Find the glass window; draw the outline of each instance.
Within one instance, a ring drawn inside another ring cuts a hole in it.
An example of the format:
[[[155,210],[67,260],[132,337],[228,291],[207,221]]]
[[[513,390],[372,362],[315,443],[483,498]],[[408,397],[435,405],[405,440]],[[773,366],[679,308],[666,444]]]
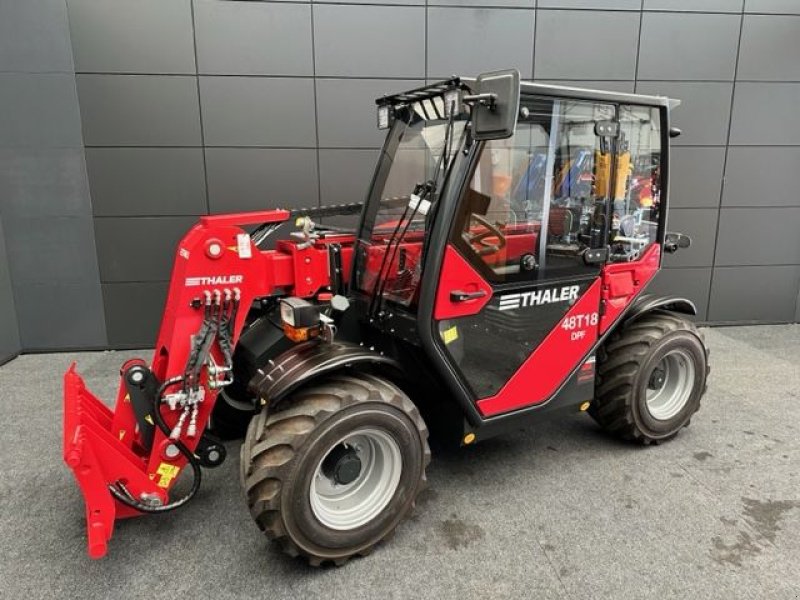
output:
[[[422,255],[429,222],[443,187],[447,166],[461,159],[465,135],[466,114],[456,117],[450,129],[447,120],[443,119],[443,100],[427,101],[427,108],[418,103],[398,111],[394,125],[381,156],[359,241],[359,247],[356,259],[356,286],[364,292],[381,295],[386,299],[406,307],[416,303],[422,274]],[[419,186],[432,186],[436,181],[436,192],[419,201]]]
[[[606,218],[607,190],[596,186],[596,164],[604,149],[601,137],[596,134],[595,124],[615,119],[615,107],[609,104],[549,98],[522,98],[520,116],[514,136],[505,140],[494,140],[486,143],[456,221],[454,242],[466,253],[473,256],[489,278],[498,282],[562,276],[583,273],[597,267],[586,267],[582,253],[589,247],[601,247],[606,244],[601,237]]]
[[[616,185],[613,194],[613,207],[610,237],[612,261],[627,261],[636,259],[645,248],[656,240],[659,219],[660,197],[660,180],[661,143],[659,110],[655,108],[625,105],[619,107],[620,134],[617,142]]]

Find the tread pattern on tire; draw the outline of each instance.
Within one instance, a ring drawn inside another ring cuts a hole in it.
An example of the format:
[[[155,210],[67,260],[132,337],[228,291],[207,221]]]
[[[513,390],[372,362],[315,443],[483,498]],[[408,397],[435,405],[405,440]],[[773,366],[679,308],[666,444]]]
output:
[[[606,431],[625,440],[648,444],[658,444],[670,438],[651,438],[637,426],[632,417],[633,383],[640,368],[649,355],[653,345],[667,335],[677,331],[688,331],[700,340],[705,350],[706,358],[705,384],[699,398],[705,395],[710,368],[708,361],[709,352],[702,334],[693,323],[667,311],[655,311],[620,327],[598,350],[595,401],[590,405],[589,413]],[[688,426],[691,419],[691,414],[684,426]],[[694,412],[700,408],[699,400]]]
[[[417,408],[405,394],[391,382],[371,374],[363,373],[357,376],[335,375],[300,389],[292,395],[291,403],[281,410],[269,414],[265,409],[252,419],[240,451],[240,478],[252,518],[267,537],[280,545],[284,552],[294,557],[304,555],[312,566],[319,566],[328,559],[311,554],[303,550],[288,536],[281,518],[281,487],[290,474],[292,460],[314,429],[339,410],[355,404],[367,402],[381,402],[394,406],[411,418],[421,437],[423,448],[422,482],[416,491],[417,495],[426,485],[425,469],[430,462],[431,454],[427,441],[428,430]],[[368,547],[356,553],[363,556],[369,554],[375,545],[393,535],[393,530]],[[351,556],[333,559],[336,565],[344,564]]]

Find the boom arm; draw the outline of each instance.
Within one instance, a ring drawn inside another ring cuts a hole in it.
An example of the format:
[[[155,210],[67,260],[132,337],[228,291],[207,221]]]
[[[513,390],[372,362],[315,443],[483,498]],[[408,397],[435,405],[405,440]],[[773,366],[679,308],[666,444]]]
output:
[[[287,210],[266,211],[202,217],[178,244],[166,304],[152,361],[148,368],[141,359],[124,364],[114,412],[89,391],[73,365],[64,376],[64,459],[77,478],[86,504],[89,553],[94,559],[105,555],[115,519],[138,515],[143,512],[163,512],[184,501],[170,503],[169,493],[179,474],[191,459],[197,479],[200,472],[194,456],[220,388],[231,381],[231,357],[251,306],[257,298],[291,295],[309,298],[329,287],[329,241],[345,244],[341,251],[344,270],[348,271],[352,254],[349,236],[321,240],[278,241],[275,250],[259,250],[241,226],[266,223],[279,224],[291,218]]]

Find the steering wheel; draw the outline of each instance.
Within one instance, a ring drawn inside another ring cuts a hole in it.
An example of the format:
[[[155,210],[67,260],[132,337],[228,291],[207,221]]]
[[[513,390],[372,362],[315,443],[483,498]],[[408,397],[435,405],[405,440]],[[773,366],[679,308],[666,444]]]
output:
[[[500,229],[498,225],[493,224],[482,216],[474,213],[470,216],[470,221],[474,220],[487,230],[476,233],[466,232],[466,240],[475,250],[479,256],[485,256],[496,253],[506,246],[506,238]],[[497,238],[497,243],[492,243],[487,241],[487,238]],[[479,247],[475,248],[476,244]]]

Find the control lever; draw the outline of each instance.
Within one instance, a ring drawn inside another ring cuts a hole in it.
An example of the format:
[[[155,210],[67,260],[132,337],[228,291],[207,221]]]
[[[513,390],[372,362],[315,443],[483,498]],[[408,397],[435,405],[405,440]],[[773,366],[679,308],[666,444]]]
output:
[[[466,292],[459,290],[454,290],[450,292],[450,300],[453,302],[463,302],[468,300],[472,300],[484,297],[487,293],[483,290],[479,290],[471,292]]]

